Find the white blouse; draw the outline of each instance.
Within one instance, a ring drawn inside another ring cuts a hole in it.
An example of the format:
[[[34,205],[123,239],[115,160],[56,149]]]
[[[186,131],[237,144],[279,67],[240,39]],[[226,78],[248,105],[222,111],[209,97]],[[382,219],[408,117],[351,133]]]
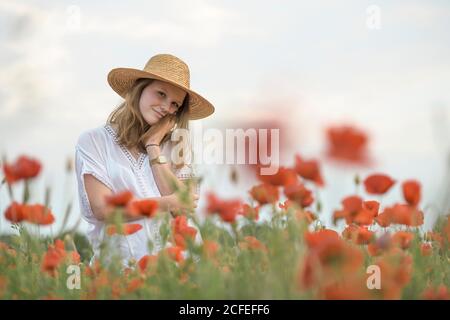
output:
[[[119,144],[116,133],[111,125],[106,125],[85,131],[79,137],[75,150],[75,162],[81,215],[89,224],[87,235],[94,252],[93,260],[100,257],[100,245],[105,236],[114,241],[113,247],[117,249],[125,266],[130,258],[138,260],[143,256],[149,254],[155,254],[162,249],[161,240],[159,234],[159,223],[152,219],[147,219],[146,223],[150,232],[146,232],[146,227],[144,219],[133,221],[144,226],[141,230],[129,236],[116,236],[110,237],[105,234],[105,223],[96,219],[92,211],[85,189],[83,175],[88,174],[92,175],[115,193],[126,190],[130,191],[138,198],[162,197],[153,176],[147,154],[141,153],[136,161],[127,148]],[[183,180],[195,176],[191,166],[186,165],[179,170],[172,169],[179,180]],[[168,142],[160,152],[170,159],[171,148]],[[148,251],[148,235],[154,245],[152,251]]]

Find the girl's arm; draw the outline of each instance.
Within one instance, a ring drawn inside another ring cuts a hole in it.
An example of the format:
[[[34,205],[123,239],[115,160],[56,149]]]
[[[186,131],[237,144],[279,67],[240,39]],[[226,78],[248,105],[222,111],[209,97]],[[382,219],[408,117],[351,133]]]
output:
[[[84,178],[85,187],[88,198],[92,211],[94,215],[97,220],[102,221],[106,220],[111,212],[107,206],[105,198],[113,194],[112,190],[107,187],[93,176],[89,174],[85,174],[83,178]],[[149,198],[157,202],[158,202],[158,206],[161,210],[165,211],[169,211],[170,209],[182,207],[182,204],[178,201],[176,196],[173,194],[160,197]],[[125,221],[132,221],[142,219],[142,217],[129,216],[126,212],[124,217]]]
[[[168,163],[162,164],[156,163],[150,166],[153,173],[154,178],[160,192],[163,196],[172,194],[176,191],[184,187],[184,185],[175,175],[172,171]],[[158,157],[161,153],[159,146],[147,146],[147,152],[150,161]]]

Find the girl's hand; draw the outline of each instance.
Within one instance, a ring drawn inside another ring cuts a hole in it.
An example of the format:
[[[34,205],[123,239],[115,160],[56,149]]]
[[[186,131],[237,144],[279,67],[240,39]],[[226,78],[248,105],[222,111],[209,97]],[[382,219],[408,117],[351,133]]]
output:
[[[176,123],[176,116],[168,114],[155,124],[151,126],[147,132],[143,135],[142,139],[144,146],[148,144],[155,144],[159,145],[166,134],[168,134],[174,127]]]
[[[180,200],[178,195],[174,193],[166,197],[170,198],[169,199],[168,204],[169,210],[177,215],[183,214],[185,211],[192,212],[196,207],[197,209],[197,204],[199,197],[197,194],[191,194],[191,196],[188,202],[189,203],[184,202]]]

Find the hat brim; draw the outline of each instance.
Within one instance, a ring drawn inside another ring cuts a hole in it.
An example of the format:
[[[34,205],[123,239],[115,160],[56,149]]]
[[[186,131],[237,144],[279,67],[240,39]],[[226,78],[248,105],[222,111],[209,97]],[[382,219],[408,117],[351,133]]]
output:
[[[189,107],[188,116],[190,120],[198,120],[207,117],[212,114],[215,110],[214,106],[206,99],[199,94],[192,90],[160,76],[156,74],[137,69],[129,68],[115,68],[110,71],[107,78],[111,88],[123,98],[125,98],[126,94],[132,87],[137,79],[144,78],[160,80],[171,84],[187,92],[189,96]]]

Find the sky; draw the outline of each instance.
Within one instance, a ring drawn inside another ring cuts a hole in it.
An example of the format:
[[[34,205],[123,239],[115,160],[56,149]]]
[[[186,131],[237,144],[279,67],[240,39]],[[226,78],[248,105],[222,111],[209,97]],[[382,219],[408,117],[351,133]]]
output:
[[[388,173],[397,179],[417,178],[423,185],[423,203],[432,209],[426,210],[426,226],[431,226],[436,216],[448,175],[450,94],[450,44],[448,40],[450,5],[449,1],[202,1],[130,1],[119,3],[104,1],[0,1],[0,152],[12,160],[20,154],[28,154],[41,160],[45,167],[35,186],[35,201],[43,199],[45,186],[52,186],[52,207],[60,217],[67,202],[74,201],[72,224],[78,220],[75,173],[65,175],[66,160],[74,156],[74,146],[81,132],[102,125],[120,99],[107,84],[106,75],[114,67],[142,68],[150,57],[158,53],[172,53],[187,62],[191,71],[191,86],[216,106],[215,115],[200,122],[204,128],[225,128],[276,120],[282,122],[290,140],[287,164],[291,164],[294,153],[322,159],[324,146],[324,128],[331,124],[351,123],[366,130],[370,136],[371,153],[376,161],[374,167],[357,170],[360,175],[376,171]],[[327,186],[320,195],[325,205],[323,219],[329,222],[329,212],[338,207],[341,198],[353,192],[352,180],[356,170],[338,168],[324,162],[323,169]],[[237,186],[229,183],[229,167],[204,166],[198,170],[207,175],[202,190],[213,189],[224,197],[242,196],[252,180],[243,179]],[[4,210],[9,201],[4,186],[0,191],[0,210]],[[386,202],[400,200],[398,187],[387,197]],[[0,232],[9,228],[4,219],[0,225]],[[87,227],[82,221],[80,229]]]

